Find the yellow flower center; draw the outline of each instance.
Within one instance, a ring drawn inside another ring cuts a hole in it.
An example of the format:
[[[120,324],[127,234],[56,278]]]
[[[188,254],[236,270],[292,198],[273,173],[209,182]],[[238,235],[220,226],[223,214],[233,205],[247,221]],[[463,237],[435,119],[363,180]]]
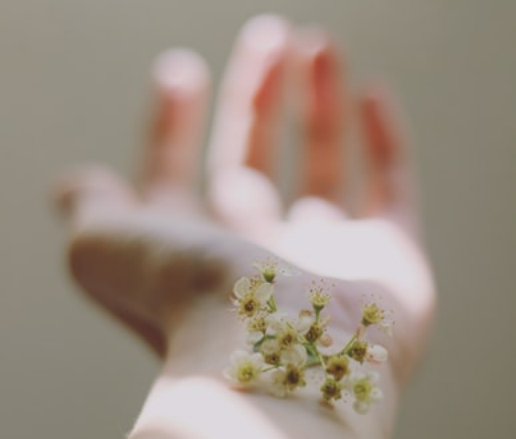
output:
[[[241,300],[240,305],[239,313],[244,314],[250,317],[254,316],[258,310],[258,305],[253,295],[248,295]]]
[[[371,303],[363,306],[363,311],[362,322],[364,326],[367,326],[380,323],[384,317],[384,311],[378,307],[375,303]]]
[[[256,371],[252,364],[248,364],[239,368],[238,373],[238,380],[243,383],[248,383],[253,380],[256,376]]]
[[[369,381],[365,380],[360,380],[354,385],[353,390],[355,395],[358,400],[365,401],[367,400],[372,390],[372,387]]]
[[[341,393],[342,385],[333,379],[329,377],[323,384],[320,389],[323,395],[324,400],[329,401],[333,399],[337,400],[341,398]]]
[[[272,353],[270,354],[264,355],[264,359],[267,364],[276,365],[278,365],[280,362],[280,357],[278,353]]]
[[[349,360],[343,356],[337,357],[331,357],[328,361],[327,369],[326,370],[328,374],[333,375],[336,380],[342,379],[349,371]]]
[[[349,352],[349,354],[353,359],[362,364],[365,358],[367,352],[367,348],[368,346],[366,342],[356,341],[355,342],[352,346]]]

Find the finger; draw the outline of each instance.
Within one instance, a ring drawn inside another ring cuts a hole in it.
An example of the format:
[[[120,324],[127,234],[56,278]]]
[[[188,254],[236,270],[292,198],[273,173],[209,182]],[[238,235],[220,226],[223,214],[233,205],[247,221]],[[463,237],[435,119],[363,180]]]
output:
[[[276,126],[276,118],[281,103],[282,75],[285,64],[289,38],[289,27],[285,21],[275,16],[260,16],[250,20],[243,28],[238,39],[226,72],[218,105],[210,154],[210,165],[216,169],[238,166],[251,167],[269,176],[275,150],[274,137]]]
[[[272,176],[275,161],[277,120],[281,104],[281,97],[283,86],[283,75],[289,46],[289,26],[283,19],[273,16],[262,16],[253,19],[244,26],[236,45],[225,77],[215,120],[214,133],[210,149],[211,200],[215,213],[224,221],[235,227],[257,224],[278,217],[280,211],[278,195],[270,180]],[[251,204],[256,207],[249,210]]]
[[[212,209],[215,216],[224,224],[235,231],[254,236],[260,241],[263,235],[281,217],[281,206],[277,191],[270,181],[264,175],[249,168],[242,168],[229,169],[225,172],[217,173],[212,179],[209,196]]]
[[[135,195],[130,187],[114,173],[104,168],[94,166],[71,171],[60,179],[55,186],[52,194],[54,203],[61,214],[73,226],[78,226],[99,215],[109,215],[115,210],[129,209],[135,206],[137,202]]]
[[[366,196],[360,210],[367,216],[383,215],[392,217],[403,222],[414,223],[416,212],[416,190],[405,146],[406,142],[402,131],[399,114],[392,101],[384,90],[378,88],[369,90],[359,99],[359,111],[362,124],[367,161],[366,182]]]
[[[298,65],[300,70],[301,81],[300,88],[301,92],[306,91],[302,94],[301,111],[301,123],[304,128],[304,142],[301,163],[301,196],[319,197],[339,204],[342,199],[344,168],[343,146],[342,144],[345,120],[345,104],[339,60],[336,51],[328,37],[323,31],[316,29],[307,29],[300,33],[297,42]]]
[[[287,219],[291,221],[308,222],[313,220],[336,221],[341,221],[347,219],[347,216],[343,210],[338,206],[336,204],[319,197],[303,197],[293,203],[288,212]]]
[[[209,73],[204,61],[194,52],[184,49],[177,49],[166,52],[159,56],[154,66],[153,74],[156,91],[156,108],[151,124],[149,143],[145,153],[143,175],[143,184],[146,194],[152,197],[167,191],[180,190],[191,191],[197,175],[197,169],[209,82]]]

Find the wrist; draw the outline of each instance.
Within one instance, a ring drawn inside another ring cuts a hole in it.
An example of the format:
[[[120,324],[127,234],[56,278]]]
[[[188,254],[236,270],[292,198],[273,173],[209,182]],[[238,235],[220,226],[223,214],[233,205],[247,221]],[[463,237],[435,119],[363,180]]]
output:
[[[233,314],[229,312],[230,304],[226,296],[220,293],[210,293],[193,300],[186,306],[180,309],[176,316],[174,312],[170,317],[166,331],[167,339],[167,351],[164,366],[164,372],[175,377],[193,376],[197,375],[222,376],[222,370],[226,367],[231,353],[245,342],[244,335]]]

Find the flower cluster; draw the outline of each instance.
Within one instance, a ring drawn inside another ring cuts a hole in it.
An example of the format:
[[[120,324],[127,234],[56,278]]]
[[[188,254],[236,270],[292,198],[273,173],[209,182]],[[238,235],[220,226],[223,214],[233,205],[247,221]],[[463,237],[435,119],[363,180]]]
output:
[[[282,268],[272,261],[254,264],[259,273],[251,278],[243,277],[236,282],[233,291],[233,302],[235,309],[247,330],[248,350],[236,350],[231,357],[231,365],[223,374],[238,387],[264,387],[274,395],[283,397],[306,385],[306,369],[316,367],[322,369],[323,377],[320,389],[322,402],[330,406],[347,395],[353,400],[353,409],[362,414],[366,413],[372,404],[382,399],[382,390],[378,387],[379,375],[374,371],[361,371],[364,363],[378,364],[387,361],[388,355],[384,347],[367,343],[366,338],[368,328],[376,326],[391,334],[391,322],[384,311],[374,301],[363,304],[362,318],[355,332],[341,350],[333,350],[333,354],[323,353],[333,342],[328,330],[329,318],[322,313],[332,299],[324,282],[313,283],[308,296],[311,309],[302,309],[295,318],[278,310],[275,298],[275,281],[278,275],[292,276],[298,274],[295,270]]]

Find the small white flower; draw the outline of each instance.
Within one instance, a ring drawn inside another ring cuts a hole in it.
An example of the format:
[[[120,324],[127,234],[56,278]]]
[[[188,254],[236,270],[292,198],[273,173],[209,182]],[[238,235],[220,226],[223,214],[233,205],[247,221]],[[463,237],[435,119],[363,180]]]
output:
[[[231,366],[224,371],[224,376],[232,382],[240,385],[249,386],[256,384],[260,376],[264,363],[262,355],[258,353],[253,353],[251,354],[245,351],[237,350],[231,356]]]
[[[310,302],[315,309],[321,310],[330,302],[331,296],[321,287],[315,288],[315,287],[310,290],[309,297]]]
[[[234,303],[239,309],[239,314],[249,317],[253,317],[257,312],[266,307],[268,301],[273,293],[274,289],[272,284],[261,281],[252,280],[246,277],[241,277],[235,284],[233,291],[236,298]]]
[[[366,361],[375,364],[383,363],[387,361],[388,357],[388,352],[383,346],[379,345],[368,345],[365,357]]]
[[[267,260],[263,262],[255,262],[252,266],[260,272],[264,280],[269,283],[273,283],[276,277],[277,273],[277,263]]]
[[[383,399],[383,393],[378,387],[379,375],[375,372],[369,372],[365,373],[357,372],[346,382],[346,386],[351,392],[355,399],[352,407],[360,414],[366,414],[372,404]]]
[[[251,294],[262,304],[264,304],[268,301],[274,290],[273,286],[267,283],[259,282],[254,282],[250,279],[246,277],[242,277],[236,282],[233,290],[236,297],[240,299]]]
[[[301,335],[292,323],[287,321],[284,325],[277,330],[274,335],[275,338],[278,342],[282,350],[287,349],[299,343],[301,339]]]
[[[271,313],[267,318],[268,334],[278,336],[278,338],[283,334],[287,333],[295,334],[296,339],[305,334],[310,328],[314,321],[313,317],[304,315],[296,319],[292,320],[288,319],[288,314],[280,312]]]
[[[300,274],[299,271],[291,267],[281,267],[276,261],[267,260],[263,262],[257,262],[253,264],[253,267],[259,271],[263,277],[266,282],[272,283],[275,279],[278,274],[281,274],[285,276],[296,276]]]
[[[274,395],[280,397],[284,397],[295,390],[299,387],[304,387],[306,384],[304,370],[303,368],[295,365],[288,365],[286,366],[277,368],[268,375],[269,383],[268,390]]]
[[[331,345],[332,340],[328,333],[326,332],[329,321],[329,315],[328,317],[316,320],[310,320],[306,319],[305,322],[300,322],[298,326],[306,341],[310,343],[317,343],[317,345],[322,346],[326,345],[327,346]]]
[[[375,325],[379,328],[383,330],[388,336],[392,336],[392,327],[393,323],[392,319],[388,318],[388,313],[377,305],[374,301],[366,304],[362,308],[362,325],[366,327],[371,325]]]

